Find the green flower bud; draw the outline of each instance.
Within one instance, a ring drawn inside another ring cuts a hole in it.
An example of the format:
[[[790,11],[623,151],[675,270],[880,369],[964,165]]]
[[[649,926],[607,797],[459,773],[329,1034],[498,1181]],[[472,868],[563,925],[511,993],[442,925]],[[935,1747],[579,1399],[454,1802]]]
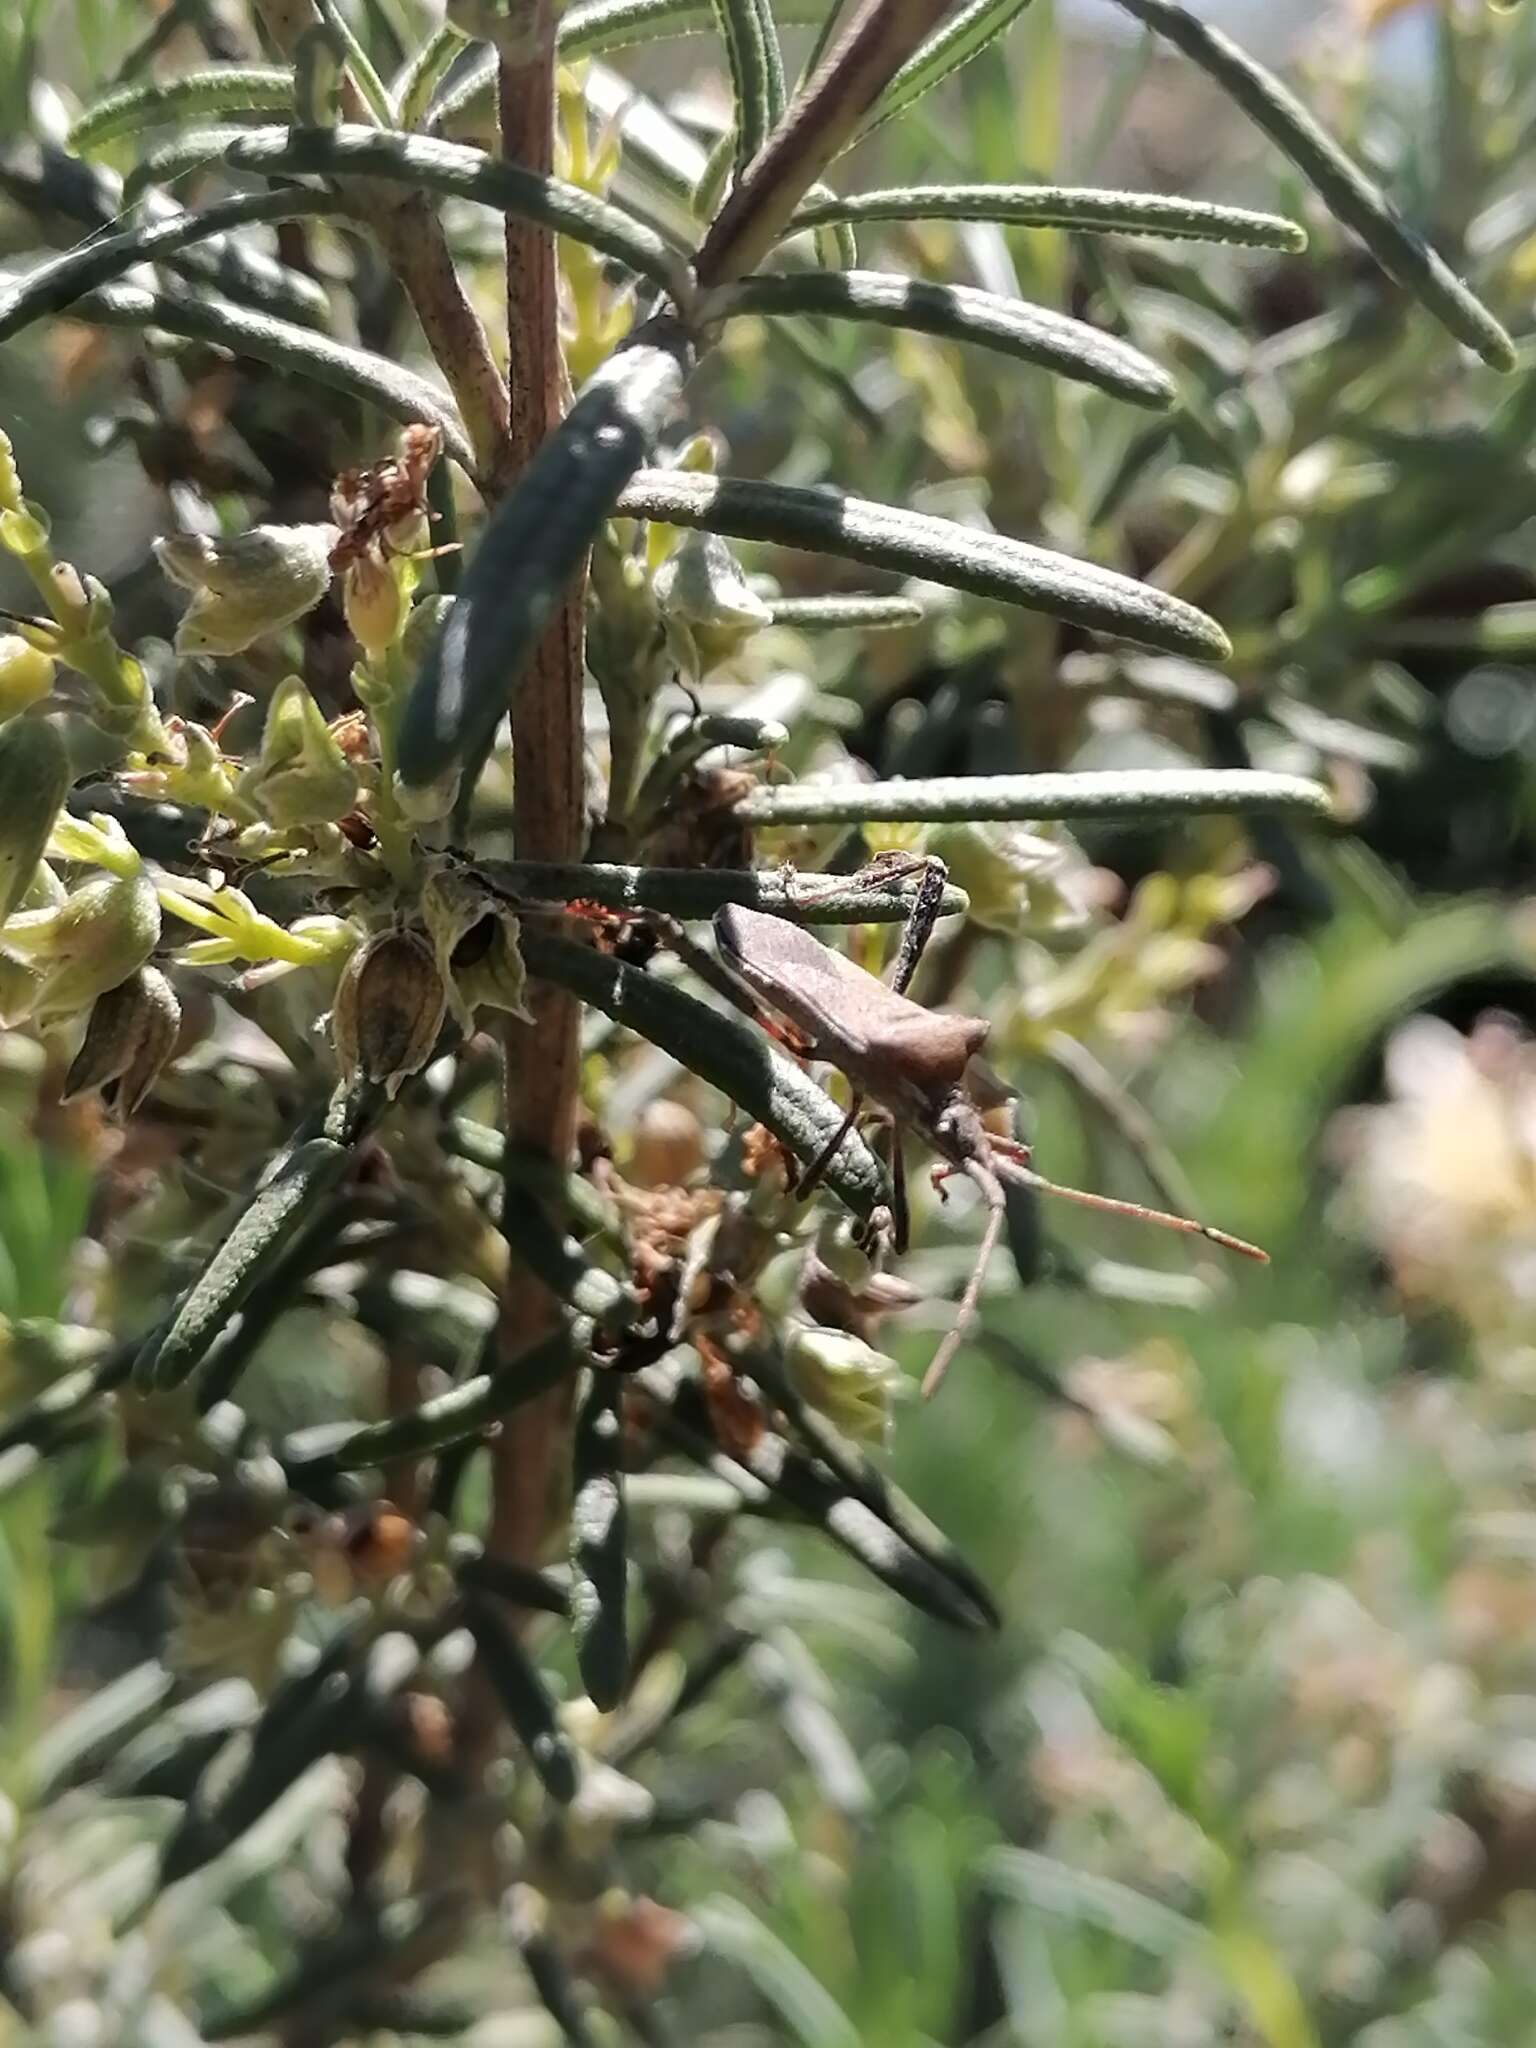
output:
[[[476,1007],[496,1008],[527,1020],[528,1014],[523,1001],[527,979],[518,941],[518,924],[515,915],[456,869],[443,867],[428,875],[421,892],[421,908],[454,1017],[466,1034],[473,1032]]]
[[[643,560],[618,548],[609,530],[601,531],[591,554],[588,589],[586,649],[587,664],[598,683],[608,717],[609,737],[609,815],[616,820],[626,816],[634,798],[641,770],[652,703],[673,667],[654,586]]]
[[[29,500],[22,499],[0,511],[0,545],[19,557],[38,555],[47,547],[51,529],[47,513],[42,507]]]
[[[344,1073],[383,1084],[391,1098],[431,1057],[445,1016],[448,992],[431,945],[420,932],[392,929],[356,948],[338,982],[332,1017],[333,1038]]]
[[[14,447],[9,435],[0,429],[0,510],[16,510],[22,502],[22,486],[14,455]]]
[[[187,655],[232,655],[242,652],[262,636],[281,630],[310,610],[323,597],[331,582],[330,552],[339,534],[333,525],[262,526],[231,537],[181,536],[159,538],[153,545],[162,567],[169,578],[195,593],[175,636],[176,652]]]
[[[0,953],[0,1027],[8,1029],[24,1021],[34,1012],[42,977],[19,960]]]
[[[0,721],[11,719],[48,695],[53,685],[56,665],[51,657],[17,633],[2,633],[0,637]]]
[[[52,867],[44,860],[39,862],[32,879],[23,894],[18,908],[23,910],[46,909],[54,908],[65,900],[67,891]]]
[[[693,530],[656,574],[654,587],[680,664],[698,679],[735,656],[750,638],[771,622],[771,610],[752,590],[727,544],[715,534]]]
[[[290,674],[277,687],[269,703],[258,760],[239,778],[238,795],[258,808],[274,824],[284,827],[330,822],[348,814],[356,806],[358,779],[301,678]]]
[[[375,658],[392,646],[403,627],[408,603],[400,579],[389,564],[364,555],[348,566],[343,583],[343,606],[349,629],[369,658]]]
[[[65,1077],[64,1100],[93,1089],[100,1089],[109,1106],[120,1116],[129,1117],[144,1099],[175,1048],[181,1023],[181,1006],[170,983],[158,969],[146,966],[96,999],[81,1047]]]
[[[457,800],[462,776],[462,769],[456,764],[431,782],[421,785],[406,784],[398,774],[393,779],[393,792],[396,808],[403,817],[416,826],[433,826],[448,818]]]
[[[964,822],[935,828],[926,835],[927,849],[945,861],[952,881],[968,893],[970,918],[984,929],[1011,937],[1042,936],[1079,930],[1092,919],[1088,862],[1073,841],[1055,825],[1028,827],[1016,824]]]
[[[895,1362],[851,1334],[838,1329],[802,1325],[789,1336],[784,1355],[789,1375],[799,1395],[855,1441],[884,1442],[889,1436],[894,1404],[908,1385]]]
[[[42,975],[32,1014],[42,1026],[78,1014],[103,993],[126,980],[147,961],[160,937],[161,915],[154,885],[141,871],[130,875],[104,875],[80,885],[56,908],[19,913],[0,932],[0,946]]]
[[[44,719],[15,719],[0,727],[0,921],[8,919],[21,903],[33,880],[70,785],[70,770],[64,742],[56,726]]]

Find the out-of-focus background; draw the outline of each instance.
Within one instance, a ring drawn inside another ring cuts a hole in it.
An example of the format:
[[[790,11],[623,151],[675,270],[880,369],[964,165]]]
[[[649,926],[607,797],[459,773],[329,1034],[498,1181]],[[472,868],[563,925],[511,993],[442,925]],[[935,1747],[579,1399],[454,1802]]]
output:
[[[808,1543],[759,1540],[738,1575],[735,1613],[772,1638],[708,1699],[651,1785],[676,1823],[634,1851],[657,1897],[699,1920],[708,1944],[668,1979],[679,2041],[1045,2048],[1520,2048],[1536,2008],[1536,1104],[1536,907],[1529,898],[1536,831],[1535,368],[1500,385],[1384,289],[1240,117],[1108,4],[1035,1],[1004,46],[846,165],[848,185],[970,175],[1140,185],[1300,212],[1317,234],[1297,259],[953,227],[890,231],[898,261],[1072,305],[1094,295],[1180,374],[1195,425],[1167,439],[1043,379],[920,338],[831,333],[813,371],[742,322],[709,377],[737,471],[853,487],[1077,547],[1123,533],[1122,565],[1160,573],[1232,629],[1241,683],[1081,649],[1049,664],[1031,625],[955,608],[934,627],[816,654],[849,751],[891,773],[1253,760],[1330,778],[1348,829],[1319,840],[1275,830],[1086,831],[1060,927],[1103,916],[1074,954],[1033,926],[951,982],[993,1006],[999,1056],[1024,1086],[1039,1157],[1060,1179],[1146,1193],[1125,1138],[1124,1096],[1155,1129],[1143,1150],[1213,1218],[1269,1246],[1269,1270],[1237,1273],[1121,1224],[1057,1211],[993,1273],[984,1330],[936,1404],[899,1413],[890,1469],[988,1577],[1005,1617],[994,1638],[952,1638]],[[1203,10],[1289,74],[1418,221],[1451,238],[1519,336],[1536,282],[1536,23],[1492,30],[1480,7],[1213,0]],[[116,583],[123,613],[164,634],[165,594],[141,566],[166,506],[145,480],[111,339],[66,323],[0,350],[0,408],[67,553]],[[136,1654],[132,1586],[93,1582],[56,1503],[32,1487],[0,1504],[0,1635],[15,1728],[28,1734]],[[90,1153],[68,1117],[38,1114],[33,1046],[6,1039],[0,1185],[0,1314],[49,1317],[92,1286]],[[34,117],[55,124],[121,57],[130,0],[83,0],[48,13]],[[31,1924],[66,1923],[101,1859],[61,1822],[27,1864]],[[272,1397],[305,1414],[317,1383],[348,1368],[318,1322],[264,1361]],[[719,91],[708,44],[649,49],[633,73],[683,101]],[[952,1296],[972,1239],[928,1227],[909,1271]],[[485,2021],[473,2041],[538,2044],[545,2020]],[[902,1357],[920,1364],[940,1316],[916,1314]],[[1092,1070],[1061,1063],[1055,1022],[1093,1049]],[[0,248],[33,246],[0,211]]]

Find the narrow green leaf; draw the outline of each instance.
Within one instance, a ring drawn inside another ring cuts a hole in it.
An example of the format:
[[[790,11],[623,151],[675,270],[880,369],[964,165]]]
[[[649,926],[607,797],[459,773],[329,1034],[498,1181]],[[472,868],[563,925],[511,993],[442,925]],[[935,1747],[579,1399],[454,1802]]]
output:
[[[777,870],[652,868],[604,863],[546,863],[465,859],[476,878],[514,905],[590,901],[618,911],[652,909],[686,920],[708,920],[725,904],[738,903],[807,924],[905,922],[915,901],[915,888],[894,883],[876,887],[838,886],[838,879],[790,877]],[[939,915],[961,914],[969,907],[964,891],[947,884],[937,903]]]
[[[756,1352],[751,1366],[810,1454],[840,1486],[925,1563],[947,1580],[970,1610],[970,1619],[993,1629],[1001,1627],[1001,1615],[989,1588],[960,1552],[928,1517],[896,1487],[859,1447],[843,1437],[833,1424],[800,1396],[778,1360]]]
[[[803,631],[847,628],[862,631],[905,629],[920,624],[926,615],[923,606],[912,598],[852,595],[844,597],[777,598],[769,601],[773,624]]]
[[[714,9],[708,0],[580,0],[563,14],[559,22],[558,45],[562,59],[600,53],[668,37],[707,33],[715,27]],[[778,20],[786,24],[821,22],[826,0],[777,0],[773,10]]]
[[[151,291],[120,283],[103,287],[78,300],[72,310],[78,319],[141,330],[148,327],[222,346],[234,353],[268,363],[285,374],[306,377],[370,405],[403,424],[430,423],[441,428],[446,452],[466,470],[473,470],[473,454],[450,398],[423,378],[372,353],[350,347],[291,324],[208,295],[197,299],[176,289]]]
[[[134,1341],[115,1348],[105,1356],[60,1377],[0,1425],[0,1460],[13,1452],[39,1447],[45,1452],[72,1436],[97,1403],[124,1383],[130,1375],[137,1346]]]
[[[1037,1851],[1004,1847],[988,1851],[977,1872],[983,1885],[1031,1908],[1102,1930],[1152,1954],[1169,1959],[1205,1951],[1210,1939],[1205,1927],[1127,1885]]]
[[[1216,81],[1310,181],[1333,213],[1367,245],[1383,269],[1460,341],[1496,370],[1513,371],[1518,364],[1510,335],[1423,236],[1407,224],[1398,211],[1285,86],[1219,30],[1204,23],[1173,0],[1119,0],[1128,13],[1164,37]]]
[[[574,1369],[575,1356],[565,1330],[489,1373],[482,1373],[407,1412],[373,1424],[342,1424],[296,1433],[284,1441],[277,1455],[296,1487],[314,1492],[339,1474],[431,1455],[451,1446],[480,1437],[505,1414],[556,1385]]]
[[[229,198],[196,212],[179,212],[169,218],[125,229],[122,233],[83,243],[41,263],[0,292],[0,343],[39,318],[65,309],[85,293],[120,276],[141,262],[164,260],[193,245],[241,226],[334,212],[338,203],[333,195],[287,188]]]
[[[809,2048],[862,2048],[865,2037],[812,1973],[758,1917],[737,1900],[719,1894],[701,1903],[694,1915],[709,1950],[743,1971],[766,2001],[777,2011],[791,2036]]]
[[[693,135],[679,125],[655,100],[640,92],[628,78],[600,63],[587,64],[582,91],[598,125],[615,129],[622,144],[621,171],[636,171],[649,183],[685,205],[706,164],[707,154]]]
[[[354,124],[330,130],[257,130],[231,146],[226,159],[233,167],[267,174],[366,175],[507,211],[587,244],[657,283],[681,303],[688,302],[689,288],[685,263],[660,235],[620,207],[555,178],[542,176],[474,149],[435,138],[380,131]]]
[[[735,135],[734,154],[738,174],[758,155],[775,119],[769,74],[770,63],[763,25],[764,17],[757,0],[714,0],[715,14],[731,80]],[[782,72],[778,81],[782,100]]]
[[[83,156],[104,144],[157,128],[177,128],[212,117],[250,116],[258,118],[287,113],[292,101],[293,73],[288,66],[220,66],[116,90],[89,106],[68,131],[69,146]]]
[[[67,1778],[76,1777],[87,1762],[96,1769],[163,1706],[176,1684],[175,1674],[156,1659],[141,1662],[85,1699],[46,1729],[25,1756],[25,1770],[30,1798],[41,1801],[51,1796]]]
[[[58,215],[94,235],[109,236],[125,225],[125,182],[105,166],[86,167],[60,150],[29,141],[0,149],[0,190],[35,215]],[[313,279],[231,236],[218,236],[173,253],[166,259],[177,272],[208,280],[232,298],[307,325],[326,324],[330,303],[325,289]],[[145,199],[143,219],[155,224],[180,216],[183,210],[167,193],[150,192]],[[221,131],[227,141],[241,131],[229,129]],[[217,161],[225,142],[208,153]]]
[[[574,1439],[571,1520],[571,1613],[578,1665],[588,1696],[600,1711],[609,1712],[621,1702],[627,1688],[629,1663],[627,1628],[627,1530],[622,1462],[621,1378],[616,1372],[597,1371],[578,1415]]]
[[[674,471],[638,472],[617,505],[624,515],[704,528],[734,537],[838,556],[1062,618],[1078,625],[1176,653],[1223,662],[1231,647],[1217,622],[1183,601],[1111,571],[1007,537],[824,489],[811,489]]]
[[[486,527],[445,627],[431,648],[404,711],[399,770],[408,784],[427,784],[462,762],[479,758],[505,711],[534,645],[620,491],[645,459],[676,406],[692,361],[691,346],[671,322],[651,321],[590,379],[560,427],[550,435]]]
[[[358,94],[365,106],[383,129],[394,125],[394,110],[388,93],[367,52],[334,0],[312,0],[323,26],[335,40]]]
[[[913,104],[971,60],[1008,29],[1031,0],[971,0],[935,30],[894,75],[865,124],[862,133],[883,124]]]
[[[1308,239],[1302,225],[1276,215],[1202,201],[1146,193],[1040,185],[955,184],[889,188],[848,195],[807,196],[791,225],[795,232],[831,224],[934,219],[995,222],[1013,226],[1204,240],[1292,252],[1304,250]]]
[[[484,1551],[476,1538],[459,1534],[452,1540],[451,1559],[454,1575],[461,1585],[518,1606],[563,1617],[570,1613],[570,1601],[567,1589],[542,1572],[498,1557]]]
[[[397,126],[408,131],[416,129],[425,117],[437,85],[465,46],[467,39],[451,22],[445,21],[437,26],[400,69],[391,82],[390,97],[397,110]]]
[[[1103,818],[1130,821],[1229,813],[1237,815],[1285,814],[1326,819],[1331,815],[1331,797],[1324,785],[1296,776],[1259,771],[1150,770],[940,778],[889,782],[760,786],[738,802],[734,813],[748,823],[779,826],[840,823],[993,821]]]
[[[719,295],[727,314],[811,315],[872,323],[985,346],[1013,358],[1093,386],[1132,403],[1163,410],[1174,402],[1178,390],[1165,371],[1130,345],[1083,322],[1045,308],[970,287],[940,285],[887,272],[825,271],[750,276]]]
[[[547,1792],[561,1804],[568,1804],[575,1796],[580,1779],[576,1750],[560,1727],[556,1705],[537,1670],[496,1609],[487,1602],[471,1595],[466,1603],[466,1617],[478,1649],[482,1669]]]
[[[230,147],[253,131],[249,125],[222,124],[208,127],[194,127],[167,138],[144,153],[123,178],[122,193],[124,207],[142,199],[153,188],[171,185],[189,172],[219,165]]]
[[[383,1090],[370,1086],[336,1092],[318,1135],[299,1137],[279,1160],[181,1301],[169,1324],[145,1343],[134,1362],[134,1376],[142,1386],[177,1386],[194,1372],[218,1334],[274,1262],[336,1186],[351,1161],[355,1147],[384,1103]]]
[[[843,1124],[843,1113],[823,1090],[744,1019],[715,1009],[689,994],[610,957],[525,926],[521,939],[528,972],[559,984],[672,1055],[773,1132],[805,1165],[815,1161]],[[857,1133],[849,1132],[825,1174],[829,1187],[857,1215],[865,1218],[890,1195],[884,1170]]]

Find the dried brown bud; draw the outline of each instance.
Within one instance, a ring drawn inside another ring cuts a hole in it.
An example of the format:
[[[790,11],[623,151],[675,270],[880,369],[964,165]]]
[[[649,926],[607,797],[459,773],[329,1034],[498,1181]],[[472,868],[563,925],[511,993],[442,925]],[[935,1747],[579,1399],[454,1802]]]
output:
[[[696,1115],[683,1104],[658,1100],[647,1107],[640,1117],[629,1171],[631,1180],[640,1187],[679,1186],[689,1181],[705,1162],[702,1128]]]
[[[420,932],[393,929],[359,946],[344,970],[337,988],[332,1020],[334,1043],[344,1071],[383,1084],[391,1097],[431,1056],[446,1013],[447,991],[430,943]]]
[[[65,1079],[64,1100],[98,1088],[116,1114],[127,1118],[139,1106],[175,1049],[181,1022],[180,1004],[168,980],[158,969],[146,966],[97,998],[92,1008],[84,1039]]]

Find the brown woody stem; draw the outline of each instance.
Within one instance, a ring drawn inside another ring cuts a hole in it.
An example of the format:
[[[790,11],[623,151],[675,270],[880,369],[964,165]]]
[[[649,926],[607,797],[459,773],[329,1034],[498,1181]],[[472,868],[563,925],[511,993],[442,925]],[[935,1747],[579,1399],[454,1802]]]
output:
[[[798,205],[832,159],[847,145],[886,84],[948,10],[952,0],[865,0],[797,96],[712,223],[695,262],[700,285],[711,288],[742,277],[755,268],[780,239]]]
[[[344,187],[355,209],[372,231],[411,304],[429,350],[448,383],[473,448],[479,479],[492,491],[507,469],[508,392],[494,359],[486,332],[460,282],[443,229],[428,197],[364,179],[348,179]],[[312,0],[258,0],[260,12],[275,45],[291,60],[302,35],[321,20]],[[362,100],[348,79],[343,92],[343,110],[348,119],[362,118]]]
[[[512,705],[514,842],[519,859],[566,861],[581,857],[584,834],[582,714],[584,575],[577,579],[539,646]],[[561,417],[565,393],[559,334],[555,241],[546,230],[509,216],[506,225],[511,474],[520,473]],[[505,1036],[508,1147],[543,1154],[564,1168],[574,1141],[579,1079],[579,1001],[567,992],[535,983],[528,999],[532,1021],[509,1023]],[[557,1514],[568,1471],[572,1388],[568,1382],[515,1412],[496,1443],[490,1552],[516,1563],[538,1562]],[[503,155],[528,169],[547,173],[551,169],[554,124],[555,18],[546,0],[540,0],[533,44],[500,59],[499,96]],[[550,1332],[559,1309],[545,1289],[515,1267],[501,1308],[501,1356],[515,1358]]]

